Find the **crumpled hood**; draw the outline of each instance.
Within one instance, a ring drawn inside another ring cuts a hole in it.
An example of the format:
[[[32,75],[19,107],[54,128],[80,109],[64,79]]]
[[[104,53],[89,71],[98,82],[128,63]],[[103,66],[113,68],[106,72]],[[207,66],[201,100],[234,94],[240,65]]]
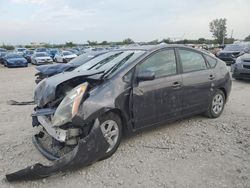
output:
[[[60,73],[72,67],[74,67],[73,65],[69,64],[56,64],[52,65],[44,65],[36,67],[37,70],[44,75],[48,75],[48,76]]]
[[[84,78],[89,77],[90,77],[93,79],[100,79],[101,76],[103,71],[73,71],[69,72],[64,72],[51,77],[47,78],[43,80],[36,86],[34,96],[35,103],[40,107],[42,107],[44,106],[55,99],[56,97],[56,90],[59,85],[65,82],[75,78],[82,78],[84,83]],[[97,77],[93,75],[98,75]]]

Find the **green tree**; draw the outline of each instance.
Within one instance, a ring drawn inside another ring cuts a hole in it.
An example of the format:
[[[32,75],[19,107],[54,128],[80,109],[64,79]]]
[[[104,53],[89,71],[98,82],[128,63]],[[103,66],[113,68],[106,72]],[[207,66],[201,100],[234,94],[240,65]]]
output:
[[[92,46],[93,45],[97,45],[99,43],[96,41],[92,41],[88,40],[87,43]]]
[[[146,44],[153,45],[157,45],[159,43],[158,39],[151,41]]]
[[[65,45],[67,47],[73,47],[77,45],[72,42],[66,42]]]
[[[110,44],[106,41],[104,41],[99,44],[101,45],[106,45]]]
[[[206,43],[206,39],[204,38],[199,38],[197,42],[197,43],[202,44]]]
[[[245,39],[245,41],[250,41],[250,35],[248,35]]]
[[[166,38],[168,39],[162,39],[161,43],[165,43],[168,44],[173,42],[169,39],[171,38]]]
[[[7,50],[14,50],[16,48],[14,46],[10,45],[6,45],[3,43],[1,47],[0,45],[0,48],[3,48]]]
[[[226,25],[227,19],[225,18],[219,18],[221,19],[216,19],[210,22],[209,25],[210,31],[215,39],[217,39],[217,41],[219,44],[223,44],[224,42],[224,38],[226,37],[227,33],[227,29]]]
[[[128,38],[126,39],[124,39],[122,43],[125,44],[133,44],[134,42],[132,39]]]

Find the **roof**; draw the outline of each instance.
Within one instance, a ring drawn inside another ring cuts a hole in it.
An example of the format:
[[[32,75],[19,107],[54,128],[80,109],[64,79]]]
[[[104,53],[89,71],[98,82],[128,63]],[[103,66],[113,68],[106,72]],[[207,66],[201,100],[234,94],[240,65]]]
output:
[[[184,45],[178,44],[170,44],[162,43],[164,44],[152,45],[140,45],[134,46],[136,45],[130,46],[120,47],[122,48],[116,50],[135,50],[150,51],[154,51],[156,50],[165,48],[170,47],[183,47],[189,49],[197,50],[199,51],[201,50],[197,49]]]

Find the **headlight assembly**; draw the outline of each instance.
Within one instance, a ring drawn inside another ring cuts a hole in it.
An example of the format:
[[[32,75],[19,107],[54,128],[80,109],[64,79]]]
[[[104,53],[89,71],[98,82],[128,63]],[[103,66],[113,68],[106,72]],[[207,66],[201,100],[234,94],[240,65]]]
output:
[[[68,122],[71,122],[73,117],[77,114],[81,101],[87,89],[88,85],[87,82],[76,87],[69,92],[64,98],[57,108],[53,118],[52,117],[52,122],[53,126],[60,126]]]

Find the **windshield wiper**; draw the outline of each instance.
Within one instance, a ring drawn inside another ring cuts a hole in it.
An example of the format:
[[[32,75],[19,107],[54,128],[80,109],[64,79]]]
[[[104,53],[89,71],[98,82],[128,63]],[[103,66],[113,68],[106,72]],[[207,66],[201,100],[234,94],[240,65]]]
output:
[[[104,73],[101,77],[101,79],[105,79],[103,78],[105,77],[117,70],[117,69],[130,59],[134,54],[134,52],[130,54],[123,59],[118,63],[113,66],[108,70],[104,72]]]

